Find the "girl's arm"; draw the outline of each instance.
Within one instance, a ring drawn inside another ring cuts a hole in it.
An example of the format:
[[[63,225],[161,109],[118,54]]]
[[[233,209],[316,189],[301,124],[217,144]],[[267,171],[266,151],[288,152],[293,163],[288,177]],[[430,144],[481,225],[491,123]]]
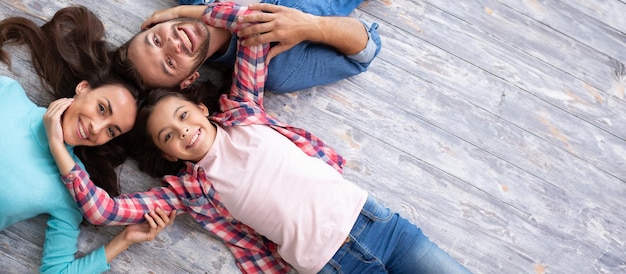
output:
[[[145,222],[144,214],[159,208],[169,212],[183,207],[176,194],[166,187],[153,188],[145,192],[121,195],[112,199],[108,193],[94,184],[90,179],[88,175],[74,160],[65,146],[60,119],[62,114],[73,101],[73,99],[64,98],[55,101],[50,104],[44,116],[44,122],[51,152],[56,162],[64,184],[77,203],[84,217],[91,223],[97,225],[124,225]]]
[[[245,46],[241,45],[241,40],[237,40],[237,51],[230,95],[229,96],[231,100],[221,102],[223,112],[228,112],[228,110],[241,108],[241,102],[253,102],[254,105],[262,106],[262,96],[267,76],[267,67],[265,64],[265,59],[269,50],[269,44],[264,44],[252,46]],[[252,25],[249,23],[243,23],[239,22],[238,18],[244,15],[259,12],[253,11],[233,3],[225,2],[227,3],[214,3],[209,6],[202,18],[205,23],[217,27],[224,28],[232,32],[236,32],[247,26]]]
[[[174,7],[155,11],[147,20],[142,23],[141,28],[143,30],[151,27],[159,23],[167,21],[172,19],[185,17],[188,18],[193,18],[200,19],[204,13],[208,6],[202,5],[181,5]]]

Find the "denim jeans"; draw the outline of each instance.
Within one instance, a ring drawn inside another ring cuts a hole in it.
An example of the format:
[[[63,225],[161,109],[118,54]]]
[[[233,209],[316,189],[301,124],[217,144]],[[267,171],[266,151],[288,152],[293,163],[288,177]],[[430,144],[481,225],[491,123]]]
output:
[[[348,56],[341,53],[329,46],[305,41],[278,55],[271,60],[268,69],[268,75],[265,86],[266,90],[276,93],[285,93],[331,83],[356,75],[367,70],[369,65],[379,53],[381,48],[381,42],[378,31],[378,24],[361,21],[367,30],[369,37],[368,46],[364,52]],[[364,0],[262,0],[261,2],[294,8],[315,15],[347,16]],[[233,35],[227,52],[222,56],[209,58],[208,62],[218,62],[233,68],[236,54],[237,37]],[[179,0],[180,4],[200,4],[213,1],[209,0]]]
[[[388,209],[370,197],[362,210],[349,235],[350,239],[348,239],[319,273],[327,274],[334,273],[444,273],[472,273],[427,238],[418,227]]]

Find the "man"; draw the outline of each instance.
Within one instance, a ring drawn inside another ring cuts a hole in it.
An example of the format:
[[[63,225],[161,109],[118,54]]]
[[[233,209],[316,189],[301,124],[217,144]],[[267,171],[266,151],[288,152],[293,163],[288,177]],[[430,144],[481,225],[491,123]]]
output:
[[[185,5],[155,12],[142,26],[144,30],[118,49],[118,69],[145,88],[170,87],[186,88],[200,77],[198,70],[204,62],[221,62],[231,69],[234,65],[237,36],[247,37],[243,43],[250,45],[271,42],[273,46],[268,56],[269,74],[266,84],[267,91],[280,93],[289,92],[329,83],[355,75],[366,70],[380,50],[381,45],[376,23],[371,24],[346,16],[355,9],[362,0],[339,3],[324,3],[313,1],[274,0],[273,4],[251,4],[248,9],[264,11],[239,18],[242,23],[259,22],[236,33],[231,33],[223,28],[210,26],[210,18],[203,17],[206,9],[219,8],[219,3],[196,6]]]

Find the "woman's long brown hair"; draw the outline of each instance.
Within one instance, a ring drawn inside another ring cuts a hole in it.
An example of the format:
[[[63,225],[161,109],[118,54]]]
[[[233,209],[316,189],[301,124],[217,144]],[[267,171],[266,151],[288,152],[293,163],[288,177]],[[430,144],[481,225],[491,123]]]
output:
[[[81,80],[87,80],[92,88],[113,84],[122,86],[129,90],[136,100],[140,92],[134,86],[122,81],[120,77],[110,71],[109,45],[106,41],[104,25],[96,15],[83,6],[73,6],[59,10],[50,21],[39,27],[31,20],[21,17],[11,17],[0,21],[0,60],[11,67],[11,62],[9,54],[1,48],[5,45],[10,43],[27,45],[30,49],[34,69],[42,81],[44,88],[56,98],[71,97],[75,96],[75,87]],[[126,153],[124,143],[127,137],[123,135],[101,146],[91,147],[76,146],[73,151],[81,160],[85,166],[93,182],[113,196],[119,195],[120,191],[117,175],[114,169],[126,159]]]

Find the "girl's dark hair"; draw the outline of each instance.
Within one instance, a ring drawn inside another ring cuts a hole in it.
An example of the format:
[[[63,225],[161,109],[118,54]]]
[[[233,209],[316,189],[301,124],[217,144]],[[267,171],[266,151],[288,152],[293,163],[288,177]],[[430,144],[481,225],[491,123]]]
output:
[[[11,62],[9,54],[1,48],[6,44],[13,43],[26,45],[30,48],[33,66],[47,92],[51,93],[56,98],[71,97],[75,96],[75,88],[81,80],[87,80],[92,88],[113,84],[122,86],[129,90],[135,99],[139,97],[139,91],[134,86],[122,81],[121,77],[110,70],[109,45],[105,40],[105,31],[104,26],[98,17],[84,6],[73,6],[59,10],[50,21],[40,27],[30,20],[22,17],[11,17],[0,21],[0,60],[10,66]],[[95,147],[75,147],[74,151],[84,164],[94,183],[114,196],[119,195],[120,191],[119,186],[114,168],[123,162],[126,156],[124,142],[126,137],[118,137],[104,145]]]
[[[226,92],[227,89],[220,89],[215,86],[208,83],[197,84],[193,84],[185,90],[181,90],[168,88],[159,88],[150,91],[143,102],[138,112],[135,125],[133,129],[130,133],[128,145],[130,154],[137,162],[139,169],[151,176],[159,178],[165,175],[175,175],[185,167],[184,161],[171,162],[165,159],[161,151],[155,144],[147,129],[147,122],[155,107],[158,102],[165,98],[172,97],[176,97],[198,104],[202,103],[209,109],[209,113],[213,113],[219,109],[219,97]]]

